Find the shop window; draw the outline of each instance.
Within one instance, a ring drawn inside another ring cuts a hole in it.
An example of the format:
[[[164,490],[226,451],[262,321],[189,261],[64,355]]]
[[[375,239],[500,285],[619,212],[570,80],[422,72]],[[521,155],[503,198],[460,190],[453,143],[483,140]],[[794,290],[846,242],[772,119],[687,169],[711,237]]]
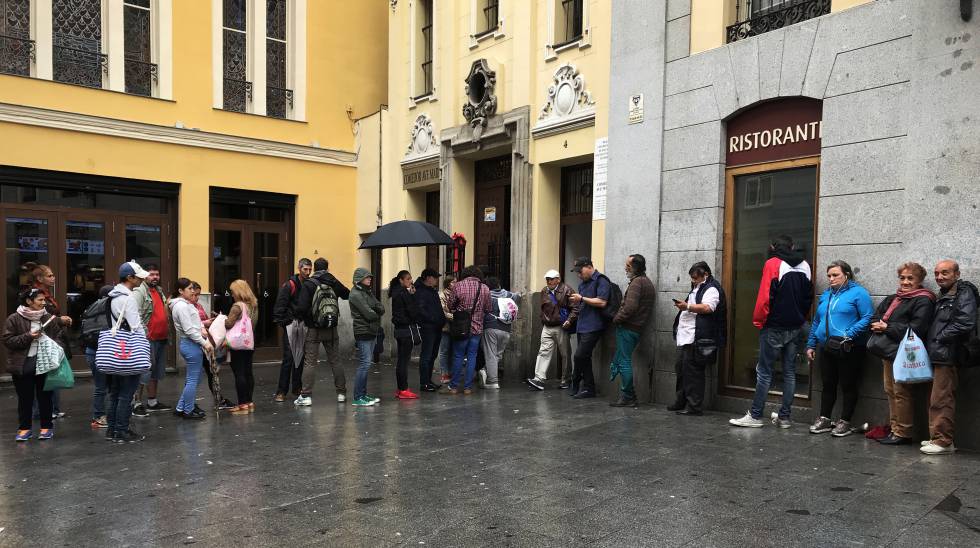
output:
[[[284,222],[286,219],[287,209],[272,207],[252,205],[245,205],[226,203],[212,202],[210,206],[210,213],[211,217],[223,219],[248,220],[276,222]]]
[[[153,89],[158,77],[158,66],[152,62],[151,15],[150,0],[126,0],[123,5],[124,27],[124,41],[125,91],[132,94],[148,96],[153,96]]]
[[[267,0],[266,7],[267,24],[266,29],[266,106],[267,115],[272,117],[287,118],[293,104],[293,90],[289,89],[287,66],[288,49],[287,44],[287,0]]]
[[[735,23],[726,28],[726,41],[729,43],[781,28],[830,13],[832,0],[736,0],[735,7]]]
[[[230,111],[247,112],[252,94],[252,82],[248,81],[247,62],[247,0],[223,0],[222,32],[223,46],[223,108]]]
[[[30,77],[35,45],[31,39],[30,0],[0,0],[0,73],[11,74]]]
[[[108,74],[108,56],[103,52],[102,5],[101,0],[53,0],[52,9],[53,69],[53,80],[62,82],[98,88],[103,87],[103,76]]]
[[[431,95],[434,89],[433,68],[433,39],[434,25],[433,0],[421,0],[417,5],[417,10],[415,14],[416,25],[416,32],[414,48],[415,82],[415,100]]]
[[[756,177],[749,177],[744,180],[745,190],[744,194],[745,198],[744,205],[744,209],[751,209],[763,207],[767,207],[772,205],[772,176],[767,175]]]

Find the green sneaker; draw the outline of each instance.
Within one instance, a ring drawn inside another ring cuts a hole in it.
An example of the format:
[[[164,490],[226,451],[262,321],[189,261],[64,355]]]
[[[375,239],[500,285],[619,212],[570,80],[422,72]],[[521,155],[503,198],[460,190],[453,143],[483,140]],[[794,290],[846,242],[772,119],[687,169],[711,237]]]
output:
[[[361,396],[354,399],[352,403],[353,406],[372,406],[375,402],[371,399],[365,396]]]
[[[372,401],[372,404],[378,404],[381,402],[381,398],[374,396],[370,395],[366,395],[366,397]]]

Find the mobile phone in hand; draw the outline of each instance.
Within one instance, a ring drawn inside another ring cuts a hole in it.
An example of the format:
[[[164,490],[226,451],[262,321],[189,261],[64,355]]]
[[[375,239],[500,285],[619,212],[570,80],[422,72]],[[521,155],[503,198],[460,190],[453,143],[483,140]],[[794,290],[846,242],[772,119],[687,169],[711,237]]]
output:
[[[674,298],[672,298],[672,300],[675,304],[679,304],[683,302],[685,302],[684,301]]]

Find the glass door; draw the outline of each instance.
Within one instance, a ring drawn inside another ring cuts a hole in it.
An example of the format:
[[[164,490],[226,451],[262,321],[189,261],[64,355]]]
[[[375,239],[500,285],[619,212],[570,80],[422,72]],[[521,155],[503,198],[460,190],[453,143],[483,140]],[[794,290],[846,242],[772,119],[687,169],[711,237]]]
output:
[[[56,283],[65,287],[64,302],[60,312],[71,317],[73,321],[68,333],[72,353],[77,356],[84,355],[80,342],[81,317],[85,309],[98,298],[98,293],[103,286],[109,283],[115,283],[116,276],[107,276],[107,252],[111,251],[111,246],[106,246],[107,234],[106,224],[104,219],[69,216],[63,221],[65,255],[64,276],[59,276],[56,269]]]
[[[217,226],[213,228],[212,239],[212,280],[210,285],[212,296],[212,310],[221,313],[227,314],[230,309],[232,302],[229,286],[234,280],[242,278],[244,227],[240,226]]]
[[[253,289],[258,300],[259,318],[254,325],[257,347],[274,347],[279,345],[278,336],[279,330],[272,320],[274,306],[279,284],[286,270],[283,264],[281,251],[285,238],[283,233],[256,229],[252,234],[252,271]]]
[[[21,288],[31,283],[30,273],[23,268],[26,263],[50,264],[49,241],[53,224],[48,216],[33,214],[21,214],[17,212],[7,212],[4,219],[5,263],[6,271],[5,314],[9,315],[15,311],[18,305],[17,296]]]

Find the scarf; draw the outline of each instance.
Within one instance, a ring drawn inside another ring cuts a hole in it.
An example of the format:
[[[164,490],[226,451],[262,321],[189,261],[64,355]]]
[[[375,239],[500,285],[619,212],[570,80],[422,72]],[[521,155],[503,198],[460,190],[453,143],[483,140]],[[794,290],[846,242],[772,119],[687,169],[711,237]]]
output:
[[[30,321],[38,321],[48,312],[44,309],[38,310],[34,310],[27,307],[21,304],[17,309],[17,313],[21,316]]]
[[[928,297],[930,301],[934,302],[936,298],[935,294],[930,290],[922,288],[906,291],[900,290],[896,293],[895,297],[889,305],[886,311],[882,317],[881,321],[887,322],[890,317],[896,308],[900,305],[902,301],[910,300],[914,298],[923,296]]]

